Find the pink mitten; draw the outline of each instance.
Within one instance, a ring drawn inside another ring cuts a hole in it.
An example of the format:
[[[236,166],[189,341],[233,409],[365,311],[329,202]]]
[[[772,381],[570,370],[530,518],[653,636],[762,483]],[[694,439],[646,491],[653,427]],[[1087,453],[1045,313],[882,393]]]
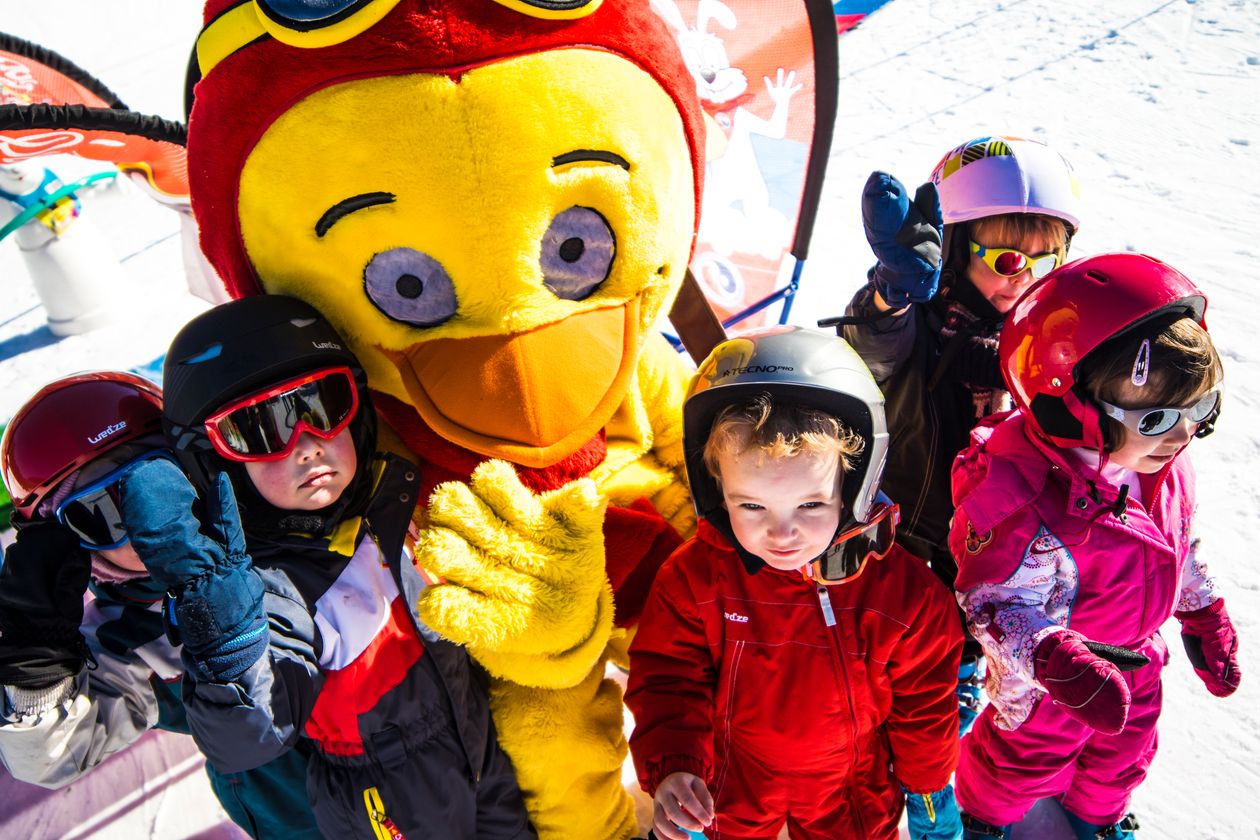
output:
[[[1103,734],[1117,734],[1123,730],[1131,702],[1130,691],[1117,665],[1097,655],[1088,648],[1084,637],[1072,630],[1048,635],[1039,645],[1034,655],[1034,676],[1046,689],[1052,700],[1072,717]]]
[[[1175,617],[1182,622],[1182,641],[1195,672],[1213,695],[1220,697],[1230,696],[1237,688],[1240,680],[1237,650],[1238,646],[1237,636],[1222,599],[1218,599],[1209,606],[1193,611],[1175,613]]]

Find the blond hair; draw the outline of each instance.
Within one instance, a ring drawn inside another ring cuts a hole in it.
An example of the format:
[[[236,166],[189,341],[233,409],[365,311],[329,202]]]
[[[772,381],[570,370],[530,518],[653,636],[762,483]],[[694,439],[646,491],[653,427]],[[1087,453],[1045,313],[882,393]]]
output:
[[[1134,361],[1143,342],[1150,341],[1149,375],[1146,384],[1142,387],[1143,403],[1149,407],[1190,405],[1223,380],[1222,362],[1207,330],[1193,319],[1178,312],[1156,317],[1101,344],[1081,361],[1077,379],[1083,389],[1091,398],[1115,404],[1120,400],[1120,387],[1132,377]],[[1101,418],[1108,452],[1116,451],[1125,442],[1126,426],[1104,414]]]
[[[760,394],[747,402],[724,407],[714,421],[703,451],[703,461],[711,476],[720,483],[721,479],[718,459],[722,455],[741,454],[753,449],[766,459],[788,458],[803,454],[820,455],[837,453],[842,472],[851,471],[854,459],[863,451],[864,442],[860,435],[845,426],[835,417],[823,411],[794,405],[775,404],[769,394]]]

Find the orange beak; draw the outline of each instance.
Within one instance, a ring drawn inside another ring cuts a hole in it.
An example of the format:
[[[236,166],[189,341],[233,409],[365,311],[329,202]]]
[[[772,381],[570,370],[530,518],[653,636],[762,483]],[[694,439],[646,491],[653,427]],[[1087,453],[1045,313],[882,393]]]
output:
[[[639,340],[639,298],[623,305],[582,313],[527,332],[460,339],[435,339],[401,352],[382,350],[395,363],[412,403],[425,423],[441,436],[474,452],[537,468],[549,466],[577,451],[606,425],[622,401],[635,369]]]

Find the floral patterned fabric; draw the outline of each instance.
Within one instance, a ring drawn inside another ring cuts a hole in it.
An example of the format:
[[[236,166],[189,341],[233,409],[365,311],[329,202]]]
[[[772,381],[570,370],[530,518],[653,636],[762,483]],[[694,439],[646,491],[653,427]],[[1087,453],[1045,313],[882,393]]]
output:
[[[1052,633],[1066,628],[1078,584],[1077,566],[1070,551],[1043,525],[1025,550],[1021,563],[1012,575],[1001,583],[980,585],[956,596],[967,618],[969,631],[982,644],[987,660],[986,691],[994,708],[995,723],[1002,729],[1014,729],[1027,718],[1044,689],[1034,680],[1033,655],[1042,640]]]

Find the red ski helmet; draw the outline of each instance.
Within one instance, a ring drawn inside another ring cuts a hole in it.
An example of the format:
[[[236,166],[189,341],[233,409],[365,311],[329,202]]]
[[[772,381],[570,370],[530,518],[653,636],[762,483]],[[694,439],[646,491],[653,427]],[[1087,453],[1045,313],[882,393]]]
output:
[[[1000,334],[999,356],[1002,373],[1015,405],[1023,411],[1032,427],[1047,440],[1062,448],[1088,447],[1102,450],[1104,441],[1099,408],[1077,384],[1078,363],[1104,342],[1158,315],[1179,310],[1205,327],[1204,316],[1208,301],[1204,293],[1182,273],[1157,259],[1136,253],[1111,253],[1076,260],[1050,273],[1022,297],[1008,316]]]
[[[67,476],[114,447],[147,435],[161,433],[162,394],[157,385],[139,376],[122,372],[106,371],[74,374],[49,383],[27,400],[9,423],[0,442],[0,474],[19,514],[31,519],[39,505]]]

